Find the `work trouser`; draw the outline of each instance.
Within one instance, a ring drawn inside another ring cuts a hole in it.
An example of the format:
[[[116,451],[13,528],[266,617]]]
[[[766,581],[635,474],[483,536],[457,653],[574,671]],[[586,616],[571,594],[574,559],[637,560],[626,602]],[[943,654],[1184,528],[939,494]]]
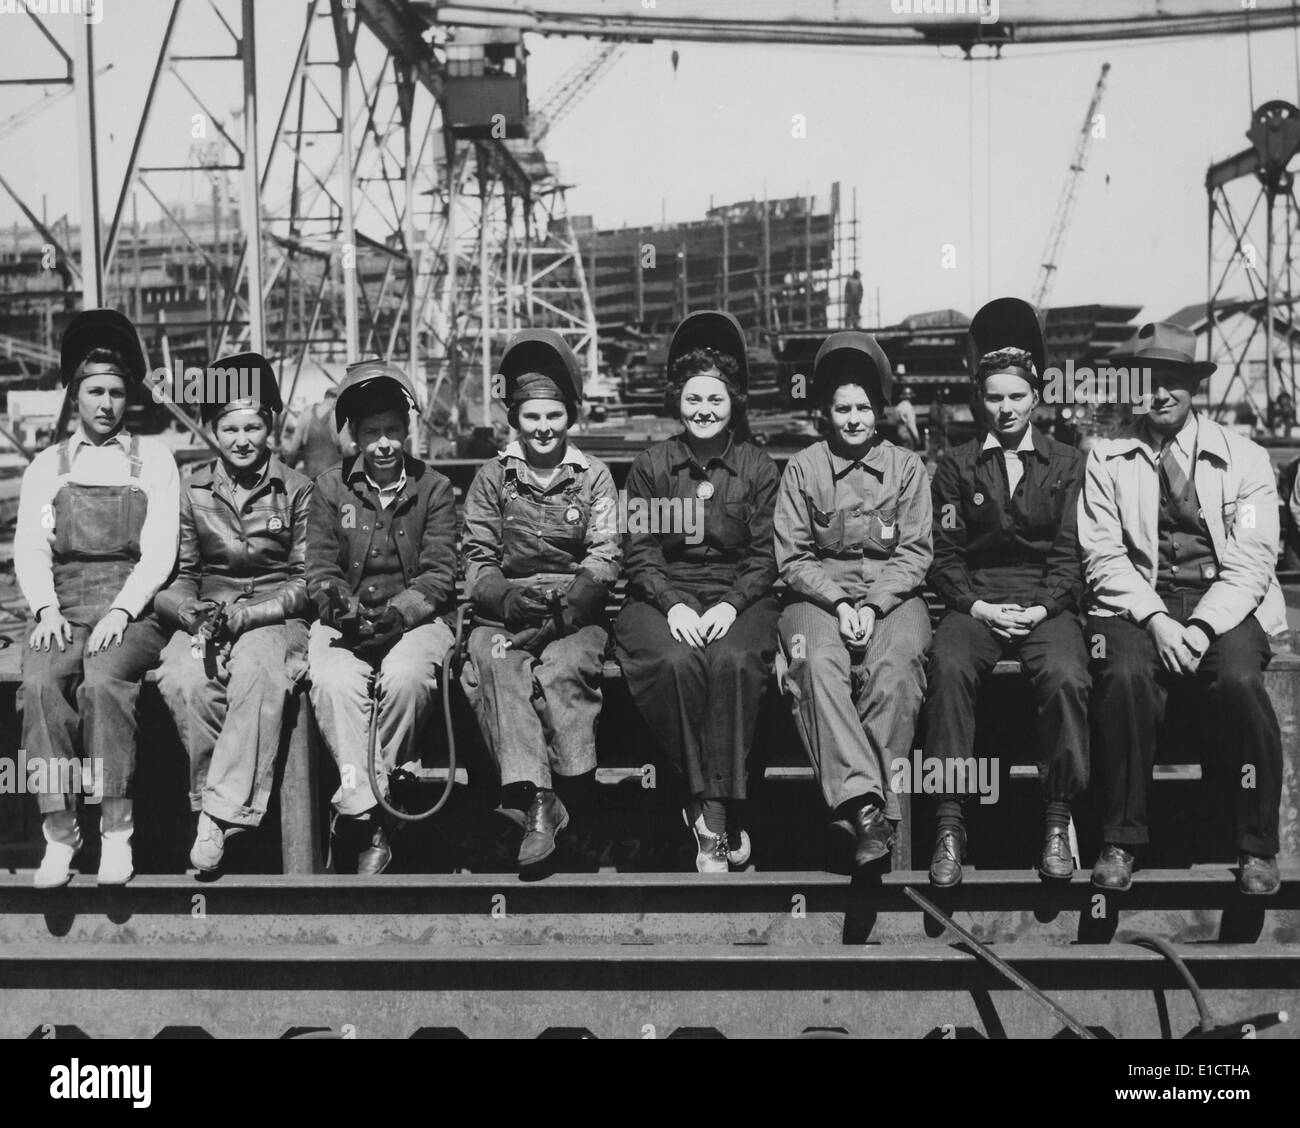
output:
[[[825,801],[832,810],[848,800],[870,794],[882,798],[886,817],[896,820],[901,816],[899,801],[890,783],[892,761],[897,758],[908,761],[925,684],[924,655],[931,635],[928,612],[923,599],[911,597],[877,622],[864,651],[850,651],[840,634],[838,616],[808,602],[793,603],[782,612],[779,628],[784,671],[782,680],[799,734],[819,779]]]
[[[1193,675],[1173,675],[1164,670],[1148,630],[1122,618],[1093,615],[1088,619],[1088,636],[1092,641],[1094,748],[1103,791],[1105,843],[1131,847],[1148,843],[1147,791],[1155,759],[1158,728],[1164,721],[1171,690],[1180,706],[1195,710],[1196,730],[1205,733],[1204,747],[1216,749],[1220,774],[1233,798],[1238,849],[1265,856],[1277,854],[1282,772],[1280,727],[1264,686],[1263,672],[1272,657],[1268,637],[1253,615],[1212,641]],[[1167,601],[1171,614],[1181,620],[1180,608]]]
[[[1036,751],[1043,801],[1067,804],[1086,788],[1089,776],[1088,700],[1090,683],[1087,652],[1078,620],[1067,612],[1048,617],[1033,628],[1022,640],[1005,642],[972,616],[952,609],[943,618],[936,629],[927,664],[928,687],[924,709],[926,754],[949,762],[969,759],[974,753],[976,696],[982,681],[1000,659],[1018,657],[1031,684],[1037,706]],[[945,764],[945,779],[962,778]],[[959,801],[963,796],[945,794],[944,801]]]
[[[647,603],[632,600],[625,605],[615,624],[617,653],[631,695],[670,763],[683,777],[692,798],[745,799],[747,788],[747,761],[775,654],[779,607],[775,598],[767,595],[739,613],[726,635],[700,649],[674,639],[669,631],[665,614]]]
[[[528,651],[501,645],[511,634],[503,627],[479,626],[469,635],[468,659],[462,672],[462,687],[477,716],[486,745],[499,770],[502,785],[528,781],[540,788],[552,788],[552,774],[570,778],[596,769],[595,729],[602,703],[601,674],[608,634],[604,626],[588,625],[547,645],[538,658]]]
[[[376,777],[386,794],[387,775],[398,764],[416,758],[415,740],[432,707],[438,683],[438,669],[455,638],[443,619],[407,630],[384,657],[376,672],[372,665],[341,644],[340,632],[317,621],[311,626],[308,644],[310,695],[318,727],[340,770],[340,786],[331,799],[339,815],[362,816],[378,803],[369,783],[368,732],[371,681],[373,677],[378,707]]]
[[[192,637],[182,630],[174,634],[164,650],[158,679],[160,691],[177,727],[190,759],[190,807],[233,825],[258,827],[269,805],[276,760],[281,744],[283,715],[291,692],[306,670],[307,625],[301,619],[247,630],[234,641],[227,660],[208,673],[209,662],[192,650]]]
[[[84,652],[93,628],[71,623],[72,639],[62,651],[53,641],[48,651],[38,651],[24,645],[21,661],[22,735],[29,771],[34,763],[43,763],[48,768],[46,784],[37,798],[42,814],[75,809],[79,793],[89,801],[130,797],[136,761],[137,705],[142,679],[155,666],[167,636],[151,613],[126,625],[121,645],[112,645],[92,657]],[[91,761],[92,778],[102,779],[102,793],[95,796],[81,774],[56,769],[81,756]]]

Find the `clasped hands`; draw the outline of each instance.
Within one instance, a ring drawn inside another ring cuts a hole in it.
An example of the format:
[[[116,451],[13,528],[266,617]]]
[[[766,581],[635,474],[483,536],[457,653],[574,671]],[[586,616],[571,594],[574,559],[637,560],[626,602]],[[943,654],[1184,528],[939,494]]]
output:
[[[1210,643],[1208,636],[1199,626],[1182,624],[1167,613],[1162,611],[1153,616],[1146,624],[1162,666],[1171,674],[1191,674],[1195,673]]]
[[[1026,607],[1013,603],[994,603],[978,599],[971,607],[972,617],[988,626],[994,635],[1003,641],[1016,641],[1024,638],[1040,623],[1048,617],[1046,608],[1041,605]]]
[[[724,601],[700,613],[682,601],[672,606],[667,613],[667,621],[670,633],[675,640],[686,643],[694,648],[701,648],[725,636],[737,618],[737,611],[734,605]]]

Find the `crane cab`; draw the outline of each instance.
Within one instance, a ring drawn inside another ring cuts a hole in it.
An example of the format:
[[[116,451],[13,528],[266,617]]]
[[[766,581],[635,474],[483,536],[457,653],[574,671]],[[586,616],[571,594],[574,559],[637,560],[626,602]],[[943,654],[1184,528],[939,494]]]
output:
[[[525,50],[521,31],[514,29],[479,29],[458,27],[454,38],[445,45],[446,65],[442,106],[446,125],[457,139],[522,138],[527,135],[527,98],[525,82]]]

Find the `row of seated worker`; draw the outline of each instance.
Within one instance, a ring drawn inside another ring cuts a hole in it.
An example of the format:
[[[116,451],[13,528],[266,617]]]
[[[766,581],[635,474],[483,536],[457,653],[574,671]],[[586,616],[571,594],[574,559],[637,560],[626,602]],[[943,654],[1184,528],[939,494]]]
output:
[[[1214,366],[1194,359],[1192,335],[1170,323],[1145,324],[1119,355],[1152,371],[1152,388],[1130,429],[1082,454],[1035,429],[1030,416],[1042,393],[1046,346],[1034,309],[1010,297],[981,308],[970,328],[980,435],[948,452],[931,478],[918,454],[884,439],[875,428],[891,398],[893,368],[874,337],[854,330],[830,335],[817,354],[811,385],[827,436],[791,458],[783,473],[748,436],[746,339],[734,317],[714,310],[688,315],[671,338],[663,398],[683,430],[636,457],[620,497],[605,465],[569,440],[582,403],[582,369],[561,336],[543,328],[517,333],[499,364],[514,442],[481,466],[465,498],[459,553],[452,484],[405,449],[415,393],[402,370],[378,360],[352,365],[333,405],[335,435],[347,431],[358,452],[311,479],[287,467],[269,443],[281,399],[271,364],[250,352],[213,365],[255,376],[201,406],[221,458],[182,482],[163,444],[122,430],[126,401],[145,364],[133,325],[111,309],[80,313],[63,337],[63,375],[78,418],[75,434],[38,454],[24,476],[14,550],[16,576],[35,620],[23,651],[22,738],[28,763],[83,757],[94,768],[39,795],[46,851],[34,880],[44,888],[66,883],[81,843],[79,805],[100,806],[103,884],[131,878],[137,694],[151,669],[188,752],[196,869],[218,872],[230,837],[259,827],[270,799],[286,701],[305,676],[317,726],[340,771],[333,812],[361,842],[358,873],[380,874],[390,865],[402,814],[388,796],[389,773],[416,758],[452,645],[458,569],[472,611],[456,670],[500,779],[498,812],[518,828],[520,868],[542,864],[571,820],[563,795],[594,786],[604,659],[617,658],[637,710],[679,782],[698,871],[721,874],[750,861],[746,765],[774,668],[836,829],[862,869],[889,855],[901,813],[890,766],[910,754],[921,721],[926,755],[954,769],[973,757],[976,692],[999,659],[1018,658],[1033,689],[1042,814],[1040,875],[1049,882],[1072,878],[1071,805],[1096,775],[1103,816],[1093,884],[1122,891],[1149,836],[1147,796],[1159,733],[1171,700],[1196,709],[1239,784],[1229,790],[1244,893],[1276,892],[1283,739],[1262,678],[1286,615],[1275,573],[1279,499],[1266,451],[1192,409],[1193,392]],[[929,879],[940,888],[960,883],[966,846],[964,773],[945,770]],[[610,591],[623,574],[628,596],[611,622]],[[928,585],[944,606],[936,628],[921,592]]]

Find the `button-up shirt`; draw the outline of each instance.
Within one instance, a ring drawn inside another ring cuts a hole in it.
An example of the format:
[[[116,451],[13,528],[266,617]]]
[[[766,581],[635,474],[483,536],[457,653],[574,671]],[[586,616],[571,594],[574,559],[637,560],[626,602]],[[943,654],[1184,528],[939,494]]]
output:
[[[770,457],[750,442],[730,442],[722,454],[701,466],[684,437],[677,436],[646,449],[634,461],[626,478],[627,533],[624,539],[625,568],[632,597],[648,601],[664,613],[681,601],[699,612],[707,601],[727,601],[741,612],[769,592],[777,577],[772,524],[780,475]],[[684,520],[687,504],[692,508],[691,529]]]
[[[584,568],[597,582],[612,585],[618,577],[620,550],[617,522],[617,492],[608,468],[601,460],[586,455],[569,441],[555,476],[545,486],[534,475],[518,442],[512,442],[500,455],[481,466],[465,498],[463,554],[467,592],[471,600],[485,579],[500,574],[516,579],[544,575],[574,574]],[[507,514],[508,493],[525,501],[519,514]],[[509,529],[506,522],[518,517]]]
[[[1025,458],[1024,478],[1013,491],[1004,469],[1017,454],[999,455],[1000,444],[971,440],[956,447],[938,463],[933,482],[934,560],[929,580],[945,605],[967,614],[978,599],[996,602],[1012,600],[1026,606],[1043,605],[1050,615],[1077,608],[1083,585],[1077,533],[1076,503],[1083,476],[1083,457],[1076,449],[1052,439],[1031,425],[1026,434],[1033,452]]]
[[[919,455],[878,437],[856,458],[841,457],[824,440],[802,451],[788,462],[782,479],[776,512],[776,556],[781,577],[796,595],[831,610],[840,599],[871,606],[883,617],[920,589],[931,561],[931,506],[928,474]]]
[[[88,485],[123,486],[137,483],[149,501],[140,537],[140,558],[111,604],[136,619],[167,580],[176,561],[179,515],[179,476],[172,452],[159,440],[142,435],[138,440],[139,478],[132,480],[129,453],[131,435],[121,431],[101,445],[93,444],[80,425],[69,439],[71,472],[66,478],[60,477],[58,443],[38,453],[24,473],[14,543],[14,565],[17,581],[34,615],[57,602],[53,577],[53,500],[64,482]]]
[[[350,477],[352,481],[362,479],[376,493],[381,509],[387,510],[406,485],[407,477],[404,464],[401,468],[399,477],[389,484],[381,486],[370,475],[365,468],[364,459],[358,459]]]
[[[1032,453],[1034,449],[1033,427],[1030,425],[1015,448],[1007,448],[1002,445],[994,433],[990,431],[985,438],[982,450],[1002,450],[1010,495],[1014,494],[1023,477],[1024,471],[1024,463],[1022,455]]]

